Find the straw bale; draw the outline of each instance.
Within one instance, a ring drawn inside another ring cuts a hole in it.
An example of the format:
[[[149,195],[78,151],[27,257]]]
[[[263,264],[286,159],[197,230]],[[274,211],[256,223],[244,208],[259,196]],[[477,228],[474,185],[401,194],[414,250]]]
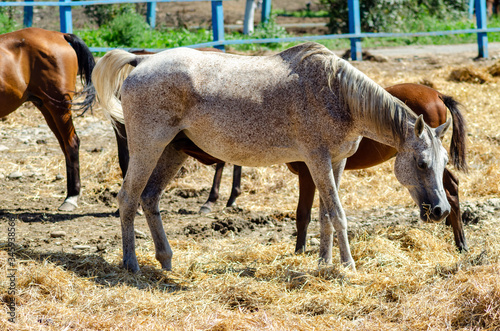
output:
[[[419,84],[427,86],[434,89],[438,89],[438,88],[434,82],[426,78],[421,79],[418,83],[419,83]]]
[[[495,63],[488,67],[488,73],[494,77],[500,76],[500,61],[495,62]]]
[[[469,66],[467,67],[459,68],[452,71],[451,72],[448,78],[448,80],[456,82],[463,82],[479,84],[483,84],[492,81],[491,77],[488,73],[474,67]]]

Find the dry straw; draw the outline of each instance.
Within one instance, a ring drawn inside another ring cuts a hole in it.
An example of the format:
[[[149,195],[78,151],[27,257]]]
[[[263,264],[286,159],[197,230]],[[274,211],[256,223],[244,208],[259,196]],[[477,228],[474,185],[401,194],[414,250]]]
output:
[[[471,66],[462,68],[452,70],[449,77],[449,81],[474,83],[483,84],[492,80],[490,75],[488,73]]]

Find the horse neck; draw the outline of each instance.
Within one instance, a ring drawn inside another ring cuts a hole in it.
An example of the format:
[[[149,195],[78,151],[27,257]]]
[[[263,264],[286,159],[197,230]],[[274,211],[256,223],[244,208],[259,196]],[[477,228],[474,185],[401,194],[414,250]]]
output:
[[[359,134],[364,137],[366,137],[399,150],[401,146],[413,133],[415,127],[416,117],[414,117],[412,113],[407,113],[405,108],[398,105],[395,109],[391,107],[387,109],[382,108],[378,111],[386,111],[390,113],[381,118],[374,118],[373,114],[362,113],[358,113],[357,120],[357,126],[360,130]]]
[[[344,61],[339,60],[339,71],[336,73],[337,85],[333,87],[338,89],[342,92],[340,93],[354,120],[359,134],[366,137],[395,148],[399,149],[401,143],[405,141],[413,128],[417,117],[414,112],[398,99],[394,97],[360,71]]]

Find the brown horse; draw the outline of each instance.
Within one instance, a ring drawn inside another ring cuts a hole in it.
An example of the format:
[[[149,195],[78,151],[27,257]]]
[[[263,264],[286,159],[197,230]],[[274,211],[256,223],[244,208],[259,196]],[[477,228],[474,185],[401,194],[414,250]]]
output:
[[[458,107],[458,102],[451,97],[442,94],[432,88],[417,84],[399,84],[386,88],[386,90],[407,104],[415,113],[424,115],[425,122],[434,128],[446,122],[447,109],[450,110],[453,120],[453,131],[450,150],[455,169],[467,171],[465,148],[465,122]],[[301,161],[288,164],[289,169],[299,176],[299,201],[296,214],[297,222],[297,233],[296,252],[305,251],[307,230],[311,217],[311,211],[316,187],[307,166]],[[367,138],[363,138],[356,153],[347,159],[345,170],[356,170],[368,168],[386,161],[397,155],[395,149]],[[444,170],[443,181],[448,200],[451,206],[451,212],[447,219],[446,223],[452,226],[456,246],[461,252],[468,249],[461,219],[458,189],[459,182],[457,177],[447,169]],[[210,212],[213,205],[219,197],[219,189],[224,163],[218,163],[215,159],[202,155],[205,153],[189,142],[183,141],[177,147],[206,164],[217,163],[213,185],[207,202],[201,207],[200,212]],[[227,206],[234,206],[236,198],[240,195],[241,166],[234,166],[233,186]]]
[[[79,140],[72,121],[72,106],[76,105],[83,113],[91,107],[95,98],[94,90],[91,81],[91,74],[95,63],[91,52],[82,40],[73,34],[63,33],[35,28],[27,28],[17,31],[0,35],[0,104],[0,117],[4,117],[13,112],[25,102],[30,101],[41,111],[48,125],[55,135],[65,156],[67,180],[67,197],[58,210],[70,211],[76,208],[81,186],[79,170]],[[83,93],[86,98],[80,103],[72,103],[75,92],[78,73],[85,80]]]

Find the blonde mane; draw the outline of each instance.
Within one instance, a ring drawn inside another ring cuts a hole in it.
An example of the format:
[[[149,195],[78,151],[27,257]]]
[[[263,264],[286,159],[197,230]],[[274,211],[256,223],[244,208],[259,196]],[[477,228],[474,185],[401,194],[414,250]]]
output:
[[[347,62],[339,58],[338,70],[335,74],[336,79],[338,79],[341,92],[353,116],[367,119],[374,124],[377,132],[382,133],[388,129],[393,132],[395,138],[401,137],[407,130],[407,124],[409,119],[415,119],[418,117],[411,109],[398,99],[394,97],[384,89]]]
[[[407,127],[408,119],[415,119],[418,117],[411,109],[398,99],[394,97],[356,68],[346,61],[340,58],[321,44],[310,43],[299,45],[302,49],[300,53],[300,62],[311,60],[313,55],[320,55],[314,59],[320,58],[324,65],[330,89],[333,89],[333,85],[338,86],[340,95],[346,104],[350,112],[353,117],[367,119],[375,125],[376,130],[380,133],[389,131],[393,133],[394,137],[398,139],[407,131]]]

